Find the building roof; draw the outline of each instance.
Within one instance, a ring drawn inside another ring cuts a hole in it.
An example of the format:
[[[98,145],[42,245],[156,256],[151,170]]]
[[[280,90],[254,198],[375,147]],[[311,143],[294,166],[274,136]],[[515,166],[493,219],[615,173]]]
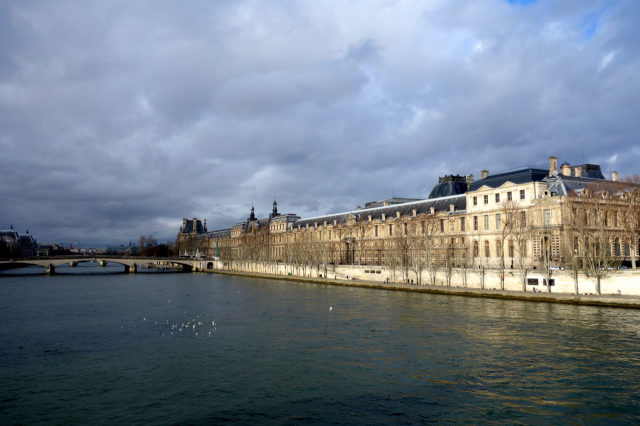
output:
[[[9,237],[17,241],[19,240],[19,236],[17,232],[16,231],[12,229],[8,230],[4,229],[6,230],[0,230],[0,237],[3,236]]]
[[[451,175],[439,178],[439,183],[435,185],[428,195],[428,199],[432,199],[455,195],[463,194],[467,192],[467,184],[466,177],[457,175]]]
[[[424,198],[419,198],[397,197],[393,197],[388,199],[380,201],[376,201],[366,202],[363,210],[378,207],[384,207],[386,202],[388,205],[392,205],[401,204],[409,202],[424,200]]]
[[[231,229],[225,229],[221,230],[213,231],[207,233],[207,237],[211,239],[220,239],[228,237],[232,236],[231,235]]]
[[[507,182],[511,182],[515,184],[523,184],[525,183],[541,181],[549,176],[549,171],[545,169],[536,168],[528,166],[506,170],[479,180],[472,182],[468,189],[469,192],[475,191],[483,186],[487,186],[491,188],[498,188]]]
[[[193,229],[193,221],[191,220],[187,220],[186,224],[183,228],[182,233],[184,234],[188,234],[192,233]],[[199,234],[203,234],[205,233],[203,225],[201,221],[202,220],[197,220],[197,225],[196,233]]]
[[[307,223],[311,228],[314,224],[323,225],[325,220],[329,224],[333,224],[334,220],[338,223],[346,223],[347,218],[351,215],[361,218],[368,219],[368,216],[372,216],[372,219],[381,219],[384,213],[386,218],[396,217],[396,213],[399,212],[404,216],[413,214],[413,210],[416,210],[416,214],[420,214],[424,213],[429,214],[432,206],[436,212],[444,211],[449,212],[450,205],[454,205],[456,213],[466,210],[466,196],[463,194],[429,200],[422,200],[394,205],[372,208],[364,210],[357,210],[335,214],[326,215],[303,219],[299,220],[294,223],[294,227],[306,227]]]

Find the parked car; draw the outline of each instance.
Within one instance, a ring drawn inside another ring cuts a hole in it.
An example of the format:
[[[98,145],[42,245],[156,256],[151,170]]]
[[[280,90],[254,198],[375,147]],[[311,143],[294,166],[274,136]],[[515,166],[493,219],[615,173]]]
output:
[[[566,269],[564,267],[554,266],[550,266],[549,270],[553,270],[557,271]]]
[[[621,265],[623,266],[619,266],[618,269],[620,270],[624,270],[629,269],[627,266]]]

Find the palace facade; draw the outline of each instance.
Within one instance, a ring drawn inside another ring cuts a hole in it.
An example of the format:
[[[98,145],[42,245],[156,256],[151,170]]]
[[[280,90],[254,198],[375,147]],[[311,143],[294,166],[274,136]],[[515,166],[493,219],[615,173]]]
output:
[[[586,164],[571,166],[566,162],[558,169],[557,157],[549,157],[549,169],[526,166],[492,174],[483,169],[480,179],[474,181],[474,176],[444,176],[433,188],[426,199],[394,198],[366,203],[364,207],[342,213],[303,218],[291,213],[281,215],[274,200],[272,212],[265,218],[256,218],[253,206],[249,217],[231,228],[209,232],[198,219],[184,220],[180,233],[181,251],[193,253],[194,241],[200,252],[227,262],[271,262],[302,265],[326,271],[327,265],[376,265],[408,275],[412,270],[417,277],[424,271],[462,268],[519,271],[526,277],[527,270],[577,267],[576,258],[585,269],[587,256],[604,270],[626,264],[634,268],[640,245],[638,239],[638,179],[620,181],[616,171],[608,181],[598,165]]]

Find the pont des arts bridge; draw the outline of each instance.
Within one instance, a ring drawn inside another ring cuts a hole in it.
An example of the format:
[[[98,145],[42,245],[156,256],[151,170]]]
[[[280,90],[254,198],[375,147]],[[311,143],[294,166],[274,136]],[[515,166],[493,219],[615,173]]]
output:
[[[47,274],[54,274],[57,266],[68,264],[72,267],[84,262],[98,262],[100,266],[106,266],[109,262],[123,265],[125,272],[132,273],[137,272],[138,266],[145,264],[161,262],[166,265],[182,266],[182,271],[187,272],[196,272],[208,269],[212,269],[214,265],[211,260],[203,259],[166,258],[152,257],[109,256],[97,256],[93,257],[83,256],[66,256],[44,257],[39,257],[8,259],[0,260],[0,270],[14,269],[26,267],[34,265],[45,268]]]

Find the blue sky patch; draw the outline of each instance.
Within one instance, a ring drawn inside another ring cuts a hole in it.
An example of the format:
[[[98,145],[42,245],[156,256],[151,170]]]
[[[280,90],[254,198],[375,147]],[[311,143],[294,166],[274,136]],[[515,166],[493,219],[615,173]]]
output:
[[[507,0],[510,4],[515,5],[520,5],[524,6],[535,3],[538,1],[536,0]]]

